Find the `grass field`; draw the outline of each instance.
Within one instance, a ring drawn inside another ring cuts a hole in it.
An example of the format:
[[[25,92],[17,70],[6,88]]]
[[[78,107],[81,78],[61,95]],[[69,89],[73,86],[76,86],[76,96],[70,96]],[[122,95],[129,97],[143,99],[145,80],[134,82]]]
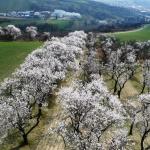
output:
[[[10,24],[12,24],[16,26],[20,26],[19,27],[23,25],[29,26],[31,25],[38,26],[42,25],[41,26],[45,24],[48,24],[50,26],[52,25],[56,27],[61,30],[65,30],[66,28],[71,27],[71,26],[73,22],[72,20],[63,20],[49,19],[45,20],[41,19],[23,19],[19,18],[21,19],[17,18],[19,19],[11,18],[0,18],[0,26],[4,27]]]
[[[63,30],[64,29],[70,26],[72,22],[71,20],[58,20],[52,19],[48,19],[46,22],[46,23],[54,25],[58,27],[58,28]]]
[[[13,18],[0,18],[0,26],[4,27],[10,24],[17,25],[31,24],[35,22],[39,22],[38,21],[37,19],[27,19],[17,18],[19,19]]]
[[[129,40],[143,41],[150,40],[150,25],[145,25],[145,26],[141,28],[136,30],[130,31],[121,32],[111,33],[111,35],[113,35],[120,39],[122,41],[131,41]]]
[[[0,81],[1,81],[6,77],[10,76],[13,71],[22,63],[27,55],[32,51],[38,47],[43,43],[35,41],[33,42],[23,42],[19,41],[21,42],[0,42]]]
[[[30,24],[34,23],[41,24],[47,23],[49,24],[60,25],[64,25],[69,23],[71,21],[69,20],[63,20],[49,19],[45,20],[41,19],[27,19],[17,18],[19,19],[15,18],[9,18],[11,19],[4,18],[0,18],[0,26],[4,26],[3,27],[10,24],[19,25]]]

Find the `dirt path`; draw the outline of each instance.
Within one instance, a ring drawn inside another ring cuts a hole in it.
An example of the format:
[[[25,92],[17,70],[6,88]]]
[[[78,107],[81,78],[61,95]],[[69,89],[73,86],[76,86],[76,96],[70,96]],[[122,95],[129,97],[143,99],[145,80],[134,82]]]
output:
[[[125,31],[120,31],[116,32],[112,33],[114,32],[106,33],[107,35],[116,34],[121,34],[128,33],[137,32],[142,30],[148,26],[146,25],[143,26],[139,28]]]
[[[62,140],[61,141],[60,137],[53,136],[53,137],[49,135],[47,135],[49,127],[50,128],[52,128],[57,127],[57,126],[61,119],[60,116],[61,110],[60,105],[58,105],[56,104],[53,109],[52,119],[49,124],[45,126],[45,129],[44,136],[39,143],[36,149],[37,150],[63,150],[64,148],[64,146]]]
[[[48,129],[57,127],[61,120],[61,115],[62,111],[61,107],[59,103],[57,103],[57,96],[55,100],[56,101],[55,105],[53,107],[52,119],[50,120],[49,124],[45,126],[45,131],[43,135],[44,135],[42,139],[40,141],[36,149],[37,150],[64,150],[64,145],[62,140],[61,137],[60,137],[56,135],[51,135],[53,136],[47,135],[48,131]],[[70,86],[71,85],[73,81],[77,79],[81,72],[81,70],[79,70],[79,71],[71,73],[71,75],[70,73],[68,78],[67,76],[67,80],[63,83],[62,82],[61,88],[66,86]]]
[[[128,33],[137,32],[142,30],[146,27],[144,26],[141,27],[136,29],[125,31],[115,32],[115,34],[126,33]]]
[[[128,81],[125,86],[122,92],[122,94],[123,98],[130,97],[137,95],[138,93],[137,89],[135,88],[131,82],[132,81]]]
[[[55,99],[56,103],[54,105],[52,109],[53,109],[51,117],[51,121],[50,119],[49,124],[45,125],[45,130],[43,134],[43,138],[42,138],[37,146],[36,150],[64,150],[64,145],[62,140],[60,136],[55,135],[49,136],[51,135],[47,135],[48,131],[48,129],[57,127],[58,125],[61,121],[61,116],[62,111],[61,107],[59,103],[57,103],[57,96]],[[125,99],[125,97],[137,95],[138,93],[136,89],[132,84],[131,81],[128,81],[123,91],[122,90],[122,95]],[[78,78],[82,71],[83,70],[78,70],[80,71],[70,73],[66,79],[67,79],[66,81],[62,83],[61,87],[71,86],[72,82]],[[58,90],[59,91],[60,87]],[[86,59],[85,57],[84,59]]]

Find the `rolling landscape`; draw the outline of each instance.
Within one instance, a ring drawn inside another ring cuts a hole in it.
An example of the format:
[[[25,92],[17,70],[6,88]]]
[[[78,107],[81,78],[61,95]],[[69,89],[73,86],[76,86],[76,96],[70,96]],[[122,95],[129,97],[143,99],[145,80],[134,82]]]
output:
[[[148,0],[58,0],[0,0],[0,150],[150,150],[150,4]]]
[[[95,0],[97,1],[105,3],[111,5],[116,6],[129,7],[138,9],[142,10],[146,10],[150,9],[150,1],[148,0],[143,0],[145,1],[141,0],[125,0],[127,1],[119,0],[114,0],[116,1],[112,0]]]
[[[4,1],[2,0],[0,2],[1,3],[0,8],[1,13],[7,13],[15,11],[24,11],[31,10],[36,12],[39,11],[48,11],[52,12],[56,9],[64,10],[68,12],[74,12],[82,14],[82,18],[80,19],[71,20],[71,23],[63,29],[64,30],[71,31],[76,29],[80,30],[84,29],[89,31],[95,30],[99,31],[111,30],[113,29],[113,25],[118,26],[118,28],[124,28],[125,24],[128,24],[125,26],[132,27],[141,25],[141,23],[145,23],[147,22],[145,17],[143,13],[135,9],[119,7],[117,6],[112,6],[99,2],[88,0],[75,0],[77,1],[71,0],[46,0],[42,1],[38,0],[30,0],[24,1],[26,0],[20,0],[13,2],[9,0]],[[55,28],[51,22],[52,21],[45,21],[45,19],[32,19],[34,18],[20,20],[13,18],[13,21],[12,19],[3,17],[0,21],[0,25],[2,26],[9,23],[10,22],[12,22],[19,27],[24,29],[21,22],[26,26],[31,25],[38,25],[41,30],[49,25],[50,27],[45,29],[51,32],[55,31],[59,31],[59,29]],[[106,22],[105,24],[101,23],[99,22]],[[109,29],[110,24],[112,29]]]
[[[112,33],[112,35],[118,38],[123,41],[146,41],[150,39],[150,25],[146,25],[144,26],[134,30],[125,31],[121,32]]]

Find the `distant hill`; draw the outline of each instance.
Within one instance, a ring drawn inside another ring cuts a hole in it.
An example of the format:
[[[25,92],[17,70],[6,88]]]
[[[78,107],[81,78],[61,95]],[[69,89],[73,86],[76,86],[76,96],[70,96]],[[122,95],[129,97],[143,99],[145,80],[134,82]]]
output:
[[[98,19],[111,19],[122,18],[133,17],[137,17],[139,16],[139,12],[132,10],[133,9],[122,8],[114,6],[109,6],[109,5],[94,1],[90,0],[0,0],[0,12],[16,11],[21,10],[37,10],[35,11],[44,10],[48,10],[52,11],[55,9],[62,9],[66,11],[75,12],[81,13],[82,15]]]
[[[150,0],[94,0],[96,1],[105,3],[111,5],[115,6],[130,7],[138,9],[143,10],[149,9],[150,11]]]

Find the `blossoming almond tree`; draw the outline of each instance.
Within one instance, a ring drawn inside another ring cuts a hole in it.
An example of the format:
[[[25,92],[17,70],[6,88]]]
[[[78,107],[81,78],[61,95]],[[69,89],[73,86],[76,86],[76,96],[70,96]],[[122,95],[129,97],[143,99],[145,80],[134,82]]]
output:
[[[13,25],[9,25],[5,27],[4,28],[0,27],[0,38],[4,39],[2,40],[7,40],[12,39],[10,40],[15,40],[22,35],[21,30]]]
[[[106,69],[108,73],[114,81],[115,82],[114,85],[113,90],[114,88],[114,95],[116,92],[119,97],[120,98],[122,90],[124,87],[127,81],[132,78],[136,70],[137,66],[136,60],[136,56],[134,52],[134,49],[131,48],[133,47],[127,46],[123,47],[121,47],[121,48],[111,52],[109,58],[108,57],[108,62],[106,64]]]
[[[143,84],[142,82],[143,86],[142,88],[141,95],[143,93],[146,87],[147,87],[148,91],[149,94],[150,90],[150,60],[148,59],[147,58],[144,62],[143,67],[143,71],[142,69],[143,73]]]
[[[26,26],[26,31],[28,35],[31,40],[34,40],[38,34],[38,30],[37,27],[31,26],[27,27]]]
[[[78,150],[82,149],[89,150],[101,149],[103,147],[102,144],[101,137],[110,129],[114,126],[118,127],[118,128],[122,125],[123,125],[124,118],[123,114],[125,113],[121,103],[119,101],[117,97],[110,94],[109,93],[102,79],[98,79],[98,75],[93,75],[93,80],[89,83],[83,85],[80,81],[75,82],[71,87],[62,88],[58,95],[60,99],[61,107],[62,105],[65,115],[65,119],[61,122],[59,127],[55,130],[63,139],[66,147],[67,147]]]
[[[69,68],[70,69],[78,69],[77,60],[82,54],[83,43],[85,43],[86,38],[86,34],[83,31],[79,32],[71,33],[66,39],[62,38],[57,40],[53,39],[50,41],[45,43],[45,45],[39,49],[36,50],[27,57],[25,61],[15,73],[14,72],[12,78],[5,80],[0,87],[0,108],[4,108],[0,111],[4,112],[4,114],[0,115],[1,124],[0,125],[2,127],[1,131],[2,137],[7,134],[9,130],[14,128],[18,129],[24,140],[24,144],[28,144],[28,140],[27,136],[38,124],[40,120],[41,114],[41,108],[43,104],[47,101],[53,91],[57,86],[59,80],[63,80]],[[33,113],[32,109],[36,106],[34,105],[38,105],[38,110],[37,114]],[[31,126],[31,119],[33,123]],[[5,109],[7,108],[9,112]],[[77,46],[80,45],[80,47]]]
[[[140,143],[141,147],[141,150],[148,149],[150,148],[150,145],[148,145],[145,149],[144,143],[146,139],[147,138],[149,133],[150,133],[150,95],[148,94],[142,94],[144,95],[140,95],[139,98],[140,101],[142,105],[141,108],[141,117],[138,118],[137,122],[139,122],[141,126],[141,131],[140,129],[141,133],[141,139]]]

